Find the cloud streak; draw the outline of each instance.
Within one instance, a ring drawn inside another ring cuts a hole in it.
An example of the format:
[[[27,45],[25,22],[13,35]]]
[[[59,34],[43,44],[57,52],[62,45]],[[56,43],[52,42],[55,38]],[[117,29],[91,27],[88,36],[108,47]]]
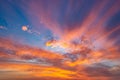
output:
[[[54,79],[61,80],[116,80],[120,79],[119,74],[120,76],[120,57],[119,52],[120,54],[119,38],[120,24],[118,23],[114,25],[109,24],[110,19],[120,11],[119,5],[120,1],[107,0],[99,1],[92,0],[90,1],[74,0],[76,1],[70,0],[51,0],[53,1],[45,0],[36,0],[36,2],[32,0],[26,1],[21,0],[20,4],[16,4],[21,10],[29,21],[33,27],[26,26],[28,25],[23,25],[18,28],[14,29],[13,32],[16,30],[21,31],[20,33],[24,38],[29,36],[24,36],[26,32],[32,34],[37,34],[41,38],[46,34],[52,36],[52,39],[43,41],[45,45],[41,48],[35,47],[31,45],[26,45],[23,43],[21,43],[14,38],[11,39],[7,37],[0,37],[0,79],[13,80],[13,79],[20,80],[56,80]],[[19,15],[21,14],[17,14],[13,7],[15,2],[8,1],[7,6],[11,6],[8,9],[3,5],[8,11],[12,11],[12,15]],[[56,48],[62,51],[60,52],[56,52]],[[4,26],[0,26],[0,29],[5,29]],[[8,32],[12,29],[8,28],[7,30]],[[34,39],[37,37],[29,37]],[[49,47],[51,49],[45,49]],[[17,16],[14,18],[21,17]],[[43,35],[42,31],[45,33]],[[49,30],[51,33],[50,35]]]
[[[118,53],[116,53],[113,51],[114,54],[108,55],[102,51],[96,52],[92,52],[87,55],[89,55],[88,57],[81,54],[80,53],[81,57],[76,54],[68,54],[62,55],[58,53],[55,53],[41,49],[36,48],[31,46],[23,45],[18,43],[14,43],[14,40],[10,40],[2,38],[0,40],[0,62],[0,71],[2,71],[5,73],[0,73],[2,75],[7,75],[6,79],[41,79],[39,80],[45,79],[47,80],[48,78],[52,80],[53,79],[65,80],[68,79],[72,80],[77,79],[82,80],[82,79],[86,80],[91,79],[95,80],[99,77],[100,79],[107,80],[112,80],[115,78],[119,78],[119,76],[116,76],[120,74],[118,71],[120,68],[116,66],[118,65],[113,65],[113,67],[109,66],[105,66],[105,65],[100,63],[102,59],[103,60],[105,59],[112,60],[119,59]],[[16,78],[11,77],[10,75],[16,75]],[[1,79],[3,79],[6,77],[2,76]],[[21,75],[24,77],[19,77]],[[75,61],[74,59],[75,57]],[[112,62],[111,63],[112,65]]]

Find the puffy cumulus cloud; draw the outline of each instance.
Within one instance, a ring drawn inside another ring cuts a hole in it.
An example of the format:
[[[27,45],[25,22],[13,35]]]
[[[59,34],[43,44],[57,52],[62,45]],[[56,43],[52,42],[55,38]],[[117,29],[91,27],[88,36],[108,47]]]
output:
[[[38,35],[40,35],[40,32],[36,30],[30,29],[29,25],[25,26],[25,25],[21,27],[22,30],[27,32],[31,34]]]
[[[24,31],[27,31],[28,29],[28,27],[26,26],[22,26],[22,30]]]

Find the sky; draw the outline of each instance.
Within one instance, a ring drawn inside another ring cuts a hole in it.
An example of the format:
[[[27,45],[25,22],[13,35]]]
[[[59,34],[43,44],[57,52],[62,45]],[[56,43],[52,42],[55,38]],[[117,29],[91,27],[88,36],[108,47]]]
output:
[[[120,78],[120,20],[120,0],[0,0],[0,80],[57,80],[114,80],[119,80]]]

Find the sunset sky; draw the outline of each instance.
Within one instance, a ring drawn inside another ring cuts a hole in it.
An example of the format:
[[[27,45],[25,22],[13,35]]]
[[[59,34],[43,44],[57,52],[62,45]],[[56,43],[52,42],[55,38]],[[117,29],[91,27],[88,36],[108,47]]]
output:
[[[120,0],[0,0],[0,80],[119,80],[120,78]]]

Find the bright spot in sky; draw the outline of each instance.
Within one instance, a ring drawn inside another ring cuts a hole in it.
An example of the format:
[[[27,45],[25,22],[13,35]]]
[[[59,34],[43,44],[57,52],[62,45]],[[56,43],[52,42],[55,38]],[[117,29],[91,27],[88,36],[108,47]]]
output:
[[[28,29],[28,27],[26,26],[22,26],[22,30],[24,31],[27,31]]]

